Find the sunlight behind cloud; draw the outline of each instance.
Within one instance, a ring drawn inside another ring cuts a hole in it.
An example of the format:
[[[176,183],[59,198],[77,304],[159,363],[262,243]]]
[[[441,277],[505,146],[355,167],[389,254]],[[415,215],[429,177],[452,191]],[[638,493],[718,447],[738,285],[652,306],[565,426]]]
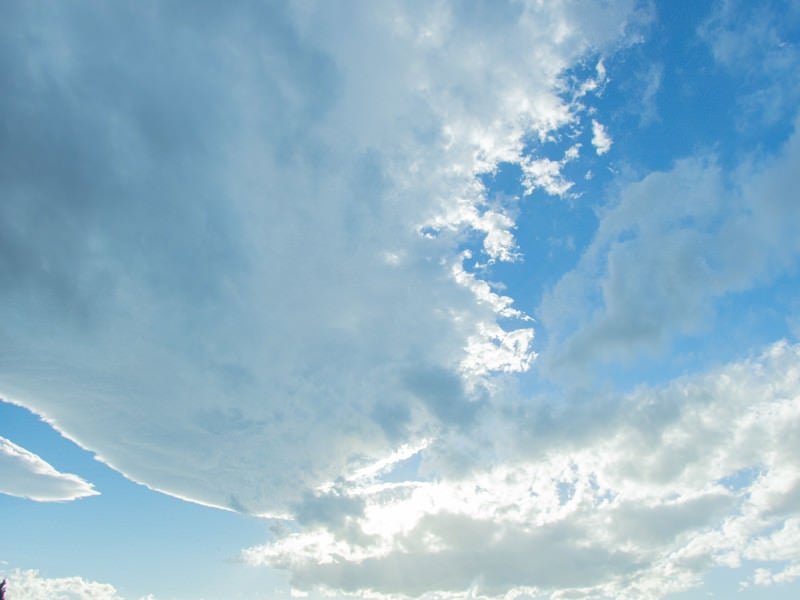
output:
[[[289,535],[264,546],[249,548],[242,556],[251,563],[276,566],[291,571],[295,588],[322,586],[353,592],[367,588],[391,597],[395,594],[436,598],[436,593],[471,589],[494,598],[533,587],[541,594],[565,589],[575,598],[612,597],[661,598],[665,592],[683,590],[696,584],[701,573],[710,566],[753,561],[794,560],[800,478],[796,432],[800,426],[800,347],[780,342],[758,357],[696,377],[680,379],[662,388],[638,390],[629,397],[617,416],[602,424],[589,436],[572,438],[563,426],[557,438],[525,460],[475,472],[465,479],[377,484],[343,490],[364,503],[363,511],[353,515],[337,530],[323,527]],[[730,477],[754,467],[758,475],[734,488],[724,484]],[[582,567],[580,576],[574,571],[575,560]],[[768,581],[762,572],[756,583]]]

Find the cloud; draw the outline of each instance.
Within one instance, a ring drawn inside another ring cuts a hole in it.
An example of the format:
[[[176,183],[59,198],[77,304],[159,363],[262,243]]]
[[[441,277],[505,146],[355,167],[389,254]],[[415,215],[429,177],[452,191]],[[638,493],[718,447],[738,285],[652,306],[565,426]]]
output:
[[[563,167],[569,162],[578,158],[581,144],[576,144],[568,149],[562,159],[558,161],[545,158],[534,158],[530,156],[525,157],[521,163],[523,174],[522,182],[526,195],[532,194],[535,189],[540,188],[552,196],[566,197],[574,184],[565,178],[562,172]]]
[[[0,301],[5,357],[0,368],[4,397],[41,415],[60,431],[130,478],[181,498],[252,513],[284,512],[316,487],[382,458],[404,442],[416,443],[472,413],[484,394],[480,380],[495,370],[519,369],[529,365],[532,330],[500,319],[496,309],[504,300],[471,280],[461,285],[450,270],[466,244],[489,260],[513,260],[513,222],[504,206],[490,208],[477,175],[494,170],[500,161],[519,162],[524,144],[577,120],[573,107],[556,92],[559,73],[579,58],[619,39],[634,2],[622,1],[587,8],[583,5],[416,3],[238,3],[234,6],[171,4],[167,6],[111,5],[95,10],[80,5],[4,6],[0,79],[4,143],[0,147]],[[445,386],[449,391],[447,411],[437,398]]]
[[[592,122],[592,137],[591,142],[595,149],[597,154],[600,155],[607,153],[611,148],[613,141],[609,134],[607,132],[605,126],[593,119]]]
[[[91,581],[75,576],[71,577],[51,578],[43,577],[38,570],[29,569],[27,570],[15,569],[2,575],[7,578],[7,600],[123,600],[112,585]],[[151,595],[139,600],[156,600]]]
[[[61,473],[38,456],[0,436],[0,493],[40,501],[66,501],[99,494],[90,483],[73,474]]]
[[[778,342],[758,356],[699,375],[681,378],[661,387],[641,388],[628,396],[604,418],[581,424],[569,410],[545,423],[517,419],[517,460],[472,471],[466,477],[392,483],[377,479],[339,490],[360,503],[360,510],[339,518],[336,529],[320,525],[289,533],[268,544],[245,550],[244,558],[254,564],[267,564],[289,571],[297,589],[326,588],[335,592],[430,598],[463,597],[468,593],[511,598],[527,593],[579,598],[613,597],[653,599],[697,585],[705,571],[715,566],[739,567],[745,559],[758,566],[796,558],[798,549],[800,470],[800,346]],[[791,569],[779,579],[790,579]]]
[[[761,568],[756,570],[752,578],[752,583],[759,586],[768,586],[790,582],[800,577],[800,564],[793,564],[776,573],[768,569]]]
[[[788,224],[800,218],[794,198],[795,174],[800,163],[800,134],[796,130],[777,153],[760,161],[742,163],[736,170],[723,170],[713,157],[696,157],[678,161],[670,171],[650,173],[640,181],[622,187],[610,207],[600,212],[598,231],[575,270],[565,275],[543,299],[538,314],[550,338],[547,361],[550,372],[573,376],[599,364],[664,350],[677,336],[698,335],[713,323],[715,301],[724,295],[742,292],[769,282],[796,265],[800,250],[795,233]]]
[[[658,96],[662,86],[664,71],[664,67],[661,63],[650,65],[643,77],[644,89],[642,93],[641,104],[641,111],[639,121],[639,126],[645,126],[661,119],[658,108]]]

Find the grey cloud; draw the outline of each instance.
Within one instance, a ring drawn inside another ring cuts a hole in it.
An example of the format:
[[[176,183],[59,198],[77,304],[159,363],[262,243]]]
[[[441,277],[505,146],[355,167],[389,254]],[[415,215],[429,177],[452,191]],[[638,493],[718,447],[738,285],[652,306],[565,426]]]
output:
[[[359,517],[363,512],[364,504],[363,499],[346,495],[340,491],[322,493],[316,493],[307,492],[303,497],[301,502],[293,506],[292,513],[298,524],[305,526],[321,524],[336,529],[340,528],[348,517]]]
[[[686,532],[690,534],[712,523],[719,523],[737,504],[736,500],[732,495],[713,493],[683,502],[666,503],[653,506],[646,506],[633,502],[623,503],[614,509],[605,525],[607,531],[622,545],[632,542],[650,547],[657,547],[668,544]]]
[[[3,23],[2,104],[0,266],[4,345],[12,357],[3,366],[4,391],[13,399],[41,413],[123,472],[156,488],[203,501],[256,511],[283,502],[281,491],[340,471],[348,439],[359,439],[353,452],[367,454],[387,443],[365,416],[377,398],[398,396],[376,380],[413,345],[435,332],[441,341],[418,353],[447,370],[460,335],[446,319],[425,317],[437,303],[427,292],[435,286],[456,305],[470,301],[466,292],[411,265],[390,268],[379,261],[383,245],[414,247],[415,240],[386,220],[386,184],[380,184],[381,159],[328,146],[317,130],[338,97],[339,76],[330,56],[301,39],[282,6],[260,3],[232,8],[122,5],[94,10],[82,5],[37,7],[14,4]],[[253,487],[253,472],[296,461],[295,472],[269,476]]]
[[[509,5],[506,23],[478,35],[469,25],[472,11],[408,3],[386,10],[369,3],[288,3],[52,4],[39,7],[14,1],[3,6],[0,64],[0,306],[4,359],[0,367],[4,396],[44,416],[59,430],[132,479],[183,498],[254,513],[283,510],[302,501],[304,493],[343,474],[351,465],[383,457],[400,443],[470,419],[477,403],[465,401],[461,381],[464,349],[482,325],[497,323],[497,315],[454,280],[447,269],[471,223],[456,222],[452,233],[431,241],[416,234],[420,225],[456,206],[484,201],[475,176],[500,161],[518,159],[523,135],[557,128],[573,118],[554,90],[558,72],[588,50],[615,40],[632,4],[624,1],[574,13],[574,8]],[[566,37],[555,40],[551,31],[575,20]],[[417,364],[434,374],[407,377]],[[600,15],[615,27],[594,28]]]
[[[584,543],[583,533],[566,524],[559,524],[527,530],[457,515],[439,514],[428,517],[399,544],[409,547],[385,557],[367,559],[359,563],[344,562],[307,566],[293,573],[293,584],[302,588],[312,583],[348,592],[370,590],[384,594],[400,594],[416,596],[435,591],[459,592],[476,586],[479,593],[494,595],[501,594],[508,590],[510,584],[551,588],[576,588],[596,584],[604,579],[631,571],[635,562],[630,555]],[[445,548],[431,553],[419,538],[434,535]]]
[[[442,369],[435,369],[423,367],[408,371],[403,381],[411,393],[417,397],[441,420],[450,424],[462,426],[468,424],[474,417],[480,406],[480,398],[470,398],[466,391],[463,380],[456,374]]]

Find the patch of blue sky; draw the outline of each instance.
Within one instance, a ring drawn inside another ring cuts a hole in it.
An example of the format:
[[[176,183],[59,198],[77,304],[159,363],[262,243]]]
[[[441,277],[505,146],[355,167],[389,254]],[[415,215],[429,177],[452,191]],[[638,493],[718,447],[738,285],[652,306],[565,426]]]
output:
[[[82,449],[25,409],[5,402],[0,402],[0,434],[41,457],[60,470],[77,474],[94,484],[100,495],[69,502],[36,502],[0,494],[0,512],[3,516],[3,536],[14,544],[3,544],[1,560],[18,569],[38,569],[45,577],[69,577],[79,573],[86,579],[112,582],[124,598],[136,598],[149,591],[147,581],[155,582],[159,597],[232,597],[246,599],[263,597],[264,590],[288,591],[287,577],[276,571],[252,569],[238,560],[240,550],[247,545],[263,542],[266,524],[257,518],[198,505],[156,492],[131,481],[94,458],[93,454]],[[202,577],[198,576],[198,565],[202,565]]]
[[[731,491],[736,492],[749,488],[753,483],[762,473],[761,467],[757,466],[753,466],[741,469],[730,475],[721,479],[718,483]]]
[[[749,160],[768,160],[779,152],[793,130],[789,111],[767,123],[741,124],[742,100],[766,84],[763,75],[751,75],[747,69],[733,71],[716,59],[705,29],[717,5],[709,3],[656,4],[657,15],[646,38],[604,59],[607,81],[581,98],[580,136],[572,124],[545,143],[531,139],[526,150],[531,157],[559,160],[573,143],[583,144],[579,159],[564,164],[562,175],[573,184],[569,198],[555,197],[540,189],[524,198],[519,166],[503,164],[495,175],[483,177],[489,193],[520,197],[515,234],[524,260],[514,263],[497,263],[487,266],[485,278],[504,282],[504,293],[516,299],[516,306],[528,314],[534,314],[543,294],[573,268],[592,239],[602,210],[616,203],[620,187],[654,171],[670,171],[677,161],[693,155],[710,156],[722,170],[723,180]],[[800,288],[795,269],[781,274],[773,281],[759,277],[750,288],[710,298],[708,319],[699,330],[686,334],[670,333],[657,349],[602,366],[597,373],[625,388],[636,384],[662,382],[679,375],[738,358],[777,339],[792,338],[798,327],[788,315],[796,314],[796,300]],[[614,140],[610,153],[596,157],[587,137],[589,115],[601,120]],[[564,75],[567,101],[577,85],[594,74],[599,57],[592,56]],[[535,348],[547,346],[548,329],[537,326]],[[690,214],[678,222],[678,227],[699,227]],[[785,28],[784,43],[793,43],[798,32]],[[594,309],[600,308],[601,298],[594,296]],[[705,226],[714,229],[720,223],[712,221]]]
[[[420,479],[420,469],[422,461],[422,453],[418,452],[406,459],[398,462],[385,472],[381,474],[376,480],[387,483],[400,483],[408,481],[415,481]]]
[[[657,15],[646,38],[606,59],[610,80],[603,94],[594,103],[613,134],[618,146],[625,149],[624,160],[634,174],[669,169],[676,159],[700,151],[716,151],[725,164],[735,165],[740,149],[732,125],[736,115],[737,79],[716,63],[710,48],[698,35],[698,24],[709,15],[713,4],[709,2],[656,3]]]
[[[574,268],[582,250],[587,246],[597,225],[596,216],[590,204],[582,199],[565,199],[537,190],[525,198],[521,180],[522,174],[519,165],[504,163],[499,168],[496,174],[484,176],[483,180],[489,191],[489,195],[499,194],[519,198],[519,213],[516,220],[515,236],[522,253],[520,260],[513,262],[495,262],[485,269],[485,277],[490,281],[501,281],[505,287],[503,293],[515,299],[515,306],[524,313],[532,316],[545,291],[556,283],[562,275]]]

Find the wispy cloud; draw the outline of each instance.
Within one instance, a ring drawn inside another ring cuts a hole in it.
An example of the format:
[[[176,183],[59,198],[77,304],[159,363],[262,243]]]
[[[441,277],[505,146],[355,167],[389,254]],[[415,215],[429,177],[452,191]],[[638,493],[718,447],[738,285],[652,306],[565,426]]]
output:
[[[62,473],[58,471],[38,456],[0,436],[0,493],[40,501],[66,501],[99,494],[91,484],[74,474]]]

